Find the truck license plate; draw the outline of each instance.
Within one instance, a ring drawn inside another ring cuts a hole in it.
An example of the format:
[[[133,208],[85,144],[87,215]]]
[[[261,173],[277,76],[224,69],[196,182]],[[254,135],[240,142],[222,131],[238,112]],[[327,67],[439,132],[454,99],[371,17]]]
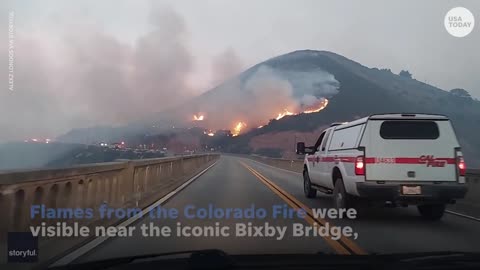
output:
[[[420,195],[421,193],[421,186],[402,186],[402,194],[407,195]]]

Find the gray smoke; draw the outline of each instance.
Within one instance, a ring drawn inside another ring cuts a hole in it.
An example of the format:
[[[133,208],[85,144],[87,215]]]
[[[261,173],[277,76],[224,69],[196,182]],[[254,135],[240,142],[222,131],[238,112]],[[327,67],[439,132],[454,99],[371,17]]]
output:
[[[149,18],[151,31],[137,40],[134,45],[126,44],[103,31],[101,27],[86,23],[79,23],[67,16],[57,17],[56,27],[40,27],[35,31],[16,31],[14,40],[15,50],[15,78],[14,91],[10,91],[5,79],[0,88],[0,141],[11,140],[21,140],[34,137],[50,138],[63,133],[74,127],[85,127],[99,125],[122,125],[175,105],[192,95],[192,90],[187,84],[187,78],[192,70],[193,59],[189,52],[187,30],[183,19],[172,9],[153,6]],[[0,63],[6,63],[2,67],[2,74],[7,74],[8,52],[8,42],[1,42],[0,47]]]
[[[102,27],[88,21],[81,11],[81,19],[61,10],[51,15],[52,26],[40,25],[33,30],[15,29],[15,80],[14,91],[9,91],[7,82],[0,84],[0,141],[34,138],[53,138],[74,128],[90,127],[102,125],[120,126],[140,120],[154,118],[155,114],[177,106],[198,92],[186,83],[193,70],[194,59],[189,50],[188,30],[182,17],[168,7],[158,7],[152,2],[149,17],[150,31],[136,40],[133,44],[128,44],[107,33]],[[182,119],[191,120],[193,114],[199,112],[207,113],[208,127],[214,129],[230,128],[239,121],[245,121],[251,127],[264,124],[284,110],[297,111],[303,107],[317,104],[322,98],[336,94],[338,83],[332,75],[320,70],[305,71],[279,70],[266,66],[259,67],[248,79],[234,77],[245,67],[233,48],[228,48],[212,60],[212,85],[219,85],[227,79],[228,83],[219,86],[222,91],[210,96],[208,102],[194,107],[191,115],[185,115],[185,107],[181,111]],[[8,63],[8,42],[1,42],[0,47],[0,62]],[[12,8],[1,6],[3,17],[8,17],[8,11]],[[2,74],[8,74],[7,65],[1,65]]]
[[[279,70],[265,65],[259,67],[245,80],[238,77],[229,81],[215,89],[215,95],[210,95],[208,100],[195,107],[201,112],[205,113],[206,117],[205,126],[211,129],[231,129],[238,122],[245,122],[249,129],[263,125],[275,118],[286,109],[291,112],[298,113],[312,106],[319,105],[325,98],[329,98],[338,93],[339,83],[332,74],[319,69],[307,71]]]
[[[232,48],[228,48],[223,52],[215,57],[212,62],[211,73],[212,71],[212,87],[215,87],[221,84],[225,81],[230,79],[242,72],[244,68],[244,66],[242,62],[236,53]]]

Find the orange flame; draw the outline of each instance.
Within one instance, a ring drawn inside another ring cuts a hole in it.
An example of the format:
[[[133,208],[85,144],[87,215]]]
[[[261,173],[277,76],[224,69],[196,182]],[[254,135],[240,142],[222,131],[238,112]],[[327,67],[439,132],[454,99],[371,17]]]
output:
[[[278,114],[278,116],[274,119],[278,120],[284,117],[285,116],[295,115],[294,114],[294,113],[289,111],[288,109],[284,109],[284,111],[283,112]]]
[[[278,114],[278,116],[274,119],[278,120],[286,116],[297,115],[303,113],[307,114],[311,113],[315,113],[320,111],[324,109],[328,104],[328,99],[324,99],[319,105],[318,107],[310,108],[307,109],[303,111],[294,113],[289,111],[288,109],[284,109],[284,111],[283,112]]]
[[[314,106],[308,107],[303,111],[299,111],[293,112],[285,108],[282,112],[277,114],[276,120],[279,120],[286,116],[298,115],[303,113],[306,114],[315,113],[320,111],[326,108],[329,102],[329,99],[324,99],[318,103]],[[232,130],[232,136],[236,136],[240,135],[240,133],[244,132],[247,126],[246,122],[240,121],[235,124]],[[205,116],[199,113],[194,115],[193,116],[193,121],[201,121],[205,120]],[[215,136],[214,132],[210,130],[205,130],[204,133],[209,136]],[[265,125],[261,125],[256,128],[261,128]]]
[[[205,115],[200,115],[200,114],[198,115],[193,115],[193,120],[196,121],[203,121],[205,117],[203,116]]]
[[[238,122],[234,128],[233,129],[232,136],[238,136],[243,129],[247,126],[245,122]]]
[[[306,114],[318,112],[322,110],[327,106],[329,101],[327,100],[329,99],[325,99],[319,104],[321,105],[317,108],[306,110],[302,112],[305,113],[306,113]]]

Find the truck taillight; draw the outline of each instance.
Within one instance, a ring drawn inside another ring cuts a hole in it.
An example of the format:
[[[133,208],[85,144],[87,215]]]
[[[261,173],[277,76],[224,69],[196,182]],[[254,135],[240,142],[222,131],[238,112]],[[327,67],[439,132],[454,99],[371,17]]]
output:
[[[357,156],[355,160],[355,174],[358,175],[365,175],[365,168],[364,157],[362,156]]]
[[[465,176],[466,172],[466,165],[464,160],[462,156],[458,156],[460,157],[457,157],[457,163],[459,174],[459,176]]]

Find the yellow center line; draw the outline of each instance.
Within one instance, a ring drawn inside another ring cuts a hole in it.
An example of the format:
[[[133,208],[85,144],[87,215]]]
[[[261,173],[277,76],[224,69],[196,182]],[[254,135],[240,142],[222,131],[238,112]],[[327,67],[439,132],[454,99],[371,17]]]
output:
[[[314,218],[312,210],[307,206],[302,203],[293,196],[282,189],[271,180],[261,174],[249,166],[242,162],[240,162],[243,166],[253,174],[275,193],[291,206],[295,210],[301,209],[305,210],[309,214],[304,218],[312,227],[315,223],[320,224],[324,226],[327,222],[326,220],[318,218]],[[344,246],[344,245],[348,247],[355,254],[363,255],[368,254],[360,248],[357,244],[347,237],[342,236],[339,241],[334,240],[330,237],[323,237],[327,242],[337,253],[342,254],[352,254]]]

